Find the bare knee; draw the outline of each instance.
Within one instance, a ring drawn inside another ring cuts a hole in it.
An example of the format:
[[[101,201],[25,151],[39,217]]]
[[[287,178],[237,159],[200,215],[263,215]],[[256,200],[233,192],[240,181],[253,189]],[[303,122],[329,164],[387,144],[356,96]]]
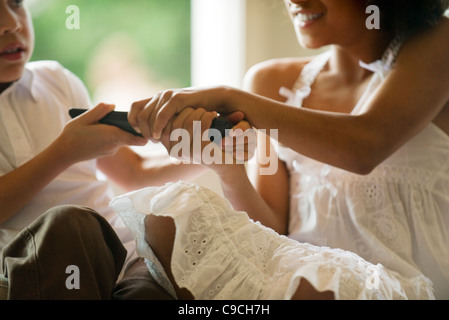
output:
[[[61,205],[50,209],[38,218],[35,223],[36,228],[43,225],[52,227],[47,227],[49,233],[50,232],[59,233],[63,235],[71,234],[73,236],[79,232],[85,231],[88,234],[103,228],[111,228],[104,217],[100,215],[95,211],[87,207],[71,205]],[[87,230],[91,230],[88,233]]]

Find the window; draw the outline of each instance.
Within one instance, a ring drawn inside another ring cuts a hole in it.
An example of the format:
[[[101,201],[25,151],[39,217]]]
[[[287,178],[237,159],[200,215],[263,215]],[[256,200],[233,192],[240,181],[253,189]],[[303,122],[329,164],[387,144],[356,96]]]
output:
[[[245,69],[245,16],[246,2],[242,0],[192,0],[192,82],[194,86],[213,85],[220,85],[224,84],[239,87],[243,78]]]
[[[131,1],[115,0],[78,0],[74,1],[28,0],[33,19],[36,38],[35,52],[31,60],[57,60],[82,79],[90,91],[93,102],[106,102],[115,103],[118,108],[129,108],[130,102],[150,97],[154,93],[162,89],[189,86],[191,82],[191,71],[190,0],[135,0]],[[73,18],[69,6],[76,6],[79,10],[79,28],[71,28],[67,21]]]

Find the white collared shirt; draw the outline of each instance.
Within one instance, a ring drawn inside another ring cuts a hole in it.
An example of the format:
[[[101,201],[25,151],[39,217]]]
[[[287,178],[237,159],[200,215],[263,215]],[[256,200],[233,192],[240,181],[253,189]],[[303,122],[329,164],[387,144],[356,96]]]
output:
[[[79,78],[55,61],[40,61],[28,63],[21,79],[13,84],[0,95],[0,176],[7,174],[31,159],[51,144],[59,135],[67,122],[71,119],[68,113],[69,107],[87,108],[91,106],[90,98],[87,90]],[[57,177],[34,197],[31,201],[11,218],[0,226],[0,251],[18,233],[46,211],[52,207],[64,204],[71,204],[87,206],[97,211],[110,221],[127,248],[129,255],[133,248],[133,236],[109,207],[109,203],[114,195],[111,187],[107,182],[97,179],[96,160],[89,160],[72,166]]]

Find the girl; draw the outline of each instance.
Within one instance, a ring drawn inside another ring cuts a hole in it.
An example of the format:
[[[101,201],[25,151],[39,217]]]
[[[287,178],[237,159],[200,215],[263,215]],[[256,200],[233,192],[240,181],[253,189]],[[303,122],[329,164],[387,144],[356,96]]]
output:
[[[221,178],[224,191],[234,209],[193,186],[169,186],[160,191],[146,190],[146,198],[133,194],[119,200],[118,204],[133,203],[136,212],[151,214],[145,220],[146,239],[180,296],[207,297],[235,297],[223,288],[233,288],[229,292],[248,298],[299,298],[303,297],[334,298],[429,298],[427,282],[419,276],[420,271],[433,281],[436,299],[449,299],[449,180],[447,159],[449,155],[449,43],[449,20],[442,15],[448,6],[446,1],[291,0],[286,3],[301,45],[310,48],[331,47],[324,54],[304,59],[297,58],[268,61],[252,68],[246,77],[247,91],[224,87],[196,90],[166,90],[149,100],[135,103],[129,121],[147,137],[159,139],[166,124],[175,114],[192,106],[225,114],[238,110],[244,113],[248,122],[257,129],[279,129],[279,170],[273,175],[255,175],[251,184],[242,165],[211,165]],[[201,247],[192,267],[187,267],[193,256],[182,251],[202,234],[209,244],[210,231],[219,242],[234,244],[212,252]],[[200,203],[187,218],[172,206],[160,204],[159,192],[171,197],[175,203],[190,195]],[[373,4],[381,10],[380,30],[366,28],[366,7]],[[278,236],[251,221],[243,222],[232,209],[245,211],[250,218],[288,237]],[[173,220],[156,215],[170,215],[176,223],[176,237],[160,228],[164,225],[174,231]],[[378,279],[377,285],[363,285],[363,273]],[[259,146],[267,144],[267,138],[260,135]],[[211,214],[204,203],[218,208]],[[151,204],[144,209],[138,209],[144,200]],[[183,125],[188,128],[191,118],[184,118]],[[216,221],[224,224],[223,229],[216,230]],[[270,257],[257,254],[257,247]],[[347,256],[352,251],[358,256]]]

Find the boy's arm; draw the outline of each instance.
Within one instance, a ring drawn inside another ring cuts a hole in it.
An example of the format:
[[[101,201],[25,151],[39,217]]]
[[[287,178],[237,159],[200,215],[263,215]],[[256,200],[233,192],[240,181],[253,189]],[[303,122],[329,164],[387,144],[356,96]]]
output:
[[[0,178],[0,206],[2,209],[0,215],[0,225],[13,216],[19,210],[24,206],[41,190],[63,171],[70,166],[70,162],[65,157],[63,149],[58,146],[58,144],[54,143],[34,158],[18,168]]]
[[[78,162],[97,158],[113,154],[121,147],[125,145],[144,145],[148,142],[142,138],[137,137],[113,126],[98,124],[98,120],[113,110],[113,106],[100,104],[83,115],[69,122],[61,134],[53,143],[32,159],[11,172],[0,177],[0,224],[4,223],[26,204],[58,175],[72,165]]]
[[[97,159],[97,166],[108,178],[126,191],[130,191],[151,186],[161,186],[169,182],[181,180],[193,180],[208,169],[201,165],[176,163],[168,155],[165,149],[160,151],[156,150],[146,155],[142,155],[127,147],[122,147],[117,153],[111,156]]]

